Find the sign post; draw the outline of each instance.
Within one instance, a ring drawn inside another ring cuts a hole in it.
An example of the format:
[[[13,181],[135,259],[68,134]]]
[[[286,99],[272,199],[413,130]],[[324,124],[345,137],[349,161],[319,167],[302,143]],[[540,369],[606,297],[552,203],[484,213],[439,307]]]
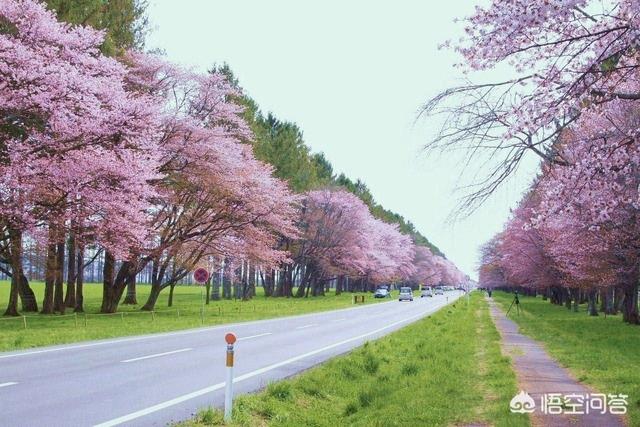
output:
[[[232,333],[227,333],[225,336],[225,340],[227,344],[226,361],[226,368],[227,366],[225,389],[224,414],[224,422],[230,422],[232,418],[233,390],[233,376],[234,354],[234,344],[237,339],[236,335]]]
[[[201,287],[201,324],[204,324],[204,308],[205,310],[204,302],[203,285],[208,281],[209,277],[209,271],[204,268],[199,267],[193,272],[193,277],[196,283],[198,283]]]

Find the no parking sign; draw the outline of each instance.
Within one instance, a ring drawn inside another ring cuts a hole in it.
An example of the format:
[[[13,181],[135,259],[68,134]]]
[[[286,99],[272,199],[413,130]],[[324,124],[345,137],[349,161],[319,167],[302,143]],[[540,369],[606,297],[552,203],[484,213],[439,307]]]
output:
[[[204,268],[198,268],[194,271],[193,276],[193,278],[197,284],[205,284],[209,278],[209,271]]]

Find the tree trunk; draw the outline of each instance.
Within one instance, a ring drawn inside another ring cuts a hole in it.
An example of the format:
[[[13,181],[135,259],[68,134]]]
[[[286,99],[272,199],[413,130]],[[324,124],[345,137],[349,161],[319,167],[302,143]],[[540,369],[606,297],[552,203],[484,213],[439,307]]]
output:
[[[124,301],[123,299],[123,304],[130,305],[138,305],[137,299],[136,286],[136,278],[137,274],[136,274],[135,270],[129,274],[127,280],[127,291]]]
[[[287,298],[293,297],[293,293],[294,281],[293,283],[294,266],[290,264],[286,266],[284,282],[283,295]]]
[[[105,250],[103,269],[103,290],[102,303],[100,313],[112,313],[111,309],[113,298],[113,294],[115,271],[115,259],[111,252]]]
[[[605,291],[607,295],[606,302],[606,314],[612,315],[616,315],[617,313],[617,309],[615,303],[615,295],[616,291],[615,287],[610,287]]]
[[[174,287],[175,289],[176,284],[174,283],[170,285],[170,288],[168,302],[168,307],[172,307],[173,303]]]
[[[220,299],[220,276],[219,271],[214,278],[213,276],[210,280],[212,281],[211,299],[215,301],[221,300]]]
[[[573,289],[573,307],[572,307],[574,312],[578,312],[579,310],[580,297],[580,293],[581,293],[579,289]]]
[[[48,233],[47,252],[45,270],[45,284],[44,295],[41,314],[53,314],[54,310],[54,287],[56,276],[56,264],[57,260],[56,251],[57,246],[54,239],[55,233],[50,225]]]
[[[336,284],[336,289],[335,293],[336,295],[340,295],[343,291],[344,279],[344,275],[339,275],[341,276],[338,276]]]
[[[283,268],[279,270],[279,274],[277,276],[277,281],[274,281],[275,288],[273,292],[273,296],[276,297],[280,297],[284,295],[284,293],[285,271],[283,270],[287,267],[283,267]],[[299,288],[298,291],[299,293]]]
[[[10,254],[12,273],[12,278],[10,287],[9,300],[7,308],[3,315],[8,316],[19,316],[18,303],[19,293],[22,271],[22,232],[11,228],[9,229],[10,237],[10,245],[11,247]]]
[[[76,258],[75,254],[76,250],[75,236],[72,231],[69,236],[68,243],[67,277],[67,283],[66,294],[64,303],[66,307],[73,308],[76,306],[75,300],[76,264]]]
[[[608,308],[609,295],[608,294],[609,288],[605,288],[605,289],[600,291],[600,306],[599,311],[604,313],[607,314]]]
[[[623,310],[624,291],[623,287],[618,287],[615,289],[614,296],[614,309],[616,313],[616,314],[621,311]]]
[[[634,276],[632,281],[624,287],[624,299],[622,304],[623,306],[623,321],[630,324],[640,324],[640,317],[638,311],[638,283],[635,276]]]
[[[153,311],[158,298],[162,289],[161,288],[159,284],[154,282],[153,284],[152,282],[151,290],[148,298],[146,302],[141,309],[141,310],[146,311]]]
[[[232,285],[231,278],[232,272],[230,264],[226,260],[223,272],[223,278],[222,282],[223,290],[223,299],[232,299],[232,288],[231,290]]]
[[[21,301],[22,311],[29,312],[38,312],[38,307],[36,298],[34,292],[30,286],[27,278],[23,271],[21,271],[20,276],[21,278],[20,283],[19,294]]]
[[[264,293],[266,297],[270,297],[273,296],[273,286],[274,270],[269,268],[268,272],[263,273],[263,272],[260,273],[262,278]]]
[[[250,264],[248,275],[248,283],[249,287],[248,291],[249,295],[248,294],[249,298],[253,298],[256,294],[256,273],[255,266],[251,265]]]
[[[84,272],[84,248],[81,244],[77,246],[76,265],[76,285],[75,289],[76,293],[75,301],[76,303],[74,311],[80,313],[84,312],[83,303],[83,294]]]
[[[54,292],[54,312],[59,312],[60,314],[64,314],[66,309],[64,301],[64,263],[65,249],[64,236],[59,236],[59,242],[57,243],[56,258],[55,283]]]
[[[596,295],[597,289],[593,289],[588,292],[588,315],[591,316],[598,316],[598,314],[596,302]]]

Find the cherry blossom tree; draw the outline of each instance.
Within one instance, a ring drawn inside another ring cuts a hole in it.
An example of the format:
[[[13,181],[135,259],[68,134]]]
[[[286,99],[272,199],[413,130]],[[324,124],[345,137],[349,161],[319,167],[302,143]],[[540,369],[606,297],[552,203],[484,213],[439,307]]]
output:
[[[505,66],[512,71],[512,77],[499,82],[466,85],[444,91],[425,105],[426,114],[445,114],[446,120],[442,131],[429,145],[443,148],[468,147],[471,162],[484,152],[502,159],[484,168],[485,175],[467,200],[467,207],[473,208],[487,199],[501,183],[514,172],[527,152],[535,153],[547,162],[565,165],[566,159],[553,147],[562,132],[585,112],[595,110],[607,104],[627,100],[634,102],[639,99],[637,41],[640,22],[637,2],[630,0],[618,0],[605,3],[593,0],[517,0],[508,2],[494,1],[483,7],[479,6],[473,15],[463,20],[465,37],[453,45],[463,58],[460,68],[467,72],[492,71]]]
[[[152,183],[158,196],[153,199],[153,215],[150,222],[152,232],[149,244],[134,257],[125,261],[106,288],[102,311],[115,311],[127,279],[150,262],[154,265],[150,296],[142,309],[152,310],[161,291],[174,285],[185,276],[203,259],[210,256],[240,259],[245,257],[273,264],[286,258],[286,254],[274,249],[277,236],[294,236],[297,198],[291,194],[285,183],[273,177],[271,167],[255,159],[249,145],[240,143],[252,136],[241,116],[242,108],[233,101],[239,93],[224,76],[215,72],[202,74],[187,70],[151,56],[132,54],[128,83],[131,90],[151,96],[162,111],[158,151],[159,155],[158,179]]]
[[[88,28],[67,26],[57,22],[53,15],[38,2],[9,0],[0,3],[0,152],[1,160],[0,221],[11,239],[10,256],[14,278],[7,314],[17,314],[16,304],[21,270],[21,241],[26,231],[46,242],[50,252],[58,251],[67,231],[86,236],[120,254],[146,237],[145,203],[152,191],[147,181],[154,176],[155,163],[154,110],[147,97],[126,92],[123,81],[127,70],[119,63],[98,53],[103,34]],[[43,312],[52,312],[52,277],[48,277]],[[64,311],[61,283],[55,291],[56,310]],[[50,261],[61,271],[58,253],[50,253]]]

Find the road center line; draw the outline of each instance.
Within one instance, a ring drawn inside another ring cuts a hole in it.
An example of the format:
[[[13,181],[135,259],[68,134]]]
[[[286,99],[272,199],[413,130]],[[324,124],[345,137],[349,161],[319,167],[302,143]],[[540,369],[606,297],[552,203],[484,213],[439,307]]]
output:
[[[302,329],[314,326],[316,326],[316,324],[307,324],[309,325],[305,325],[294,328],[296,329]]]
[[[360,340],[406,322],[429,315],[447,304],[439,304],[428,310],[418,314],[389,324],[385,326],[361,335],[337,342],[329,345],[279,362],[236,377],[233,382],[236,383],[262,374],[300,360],[323,352],[354,341]],[[222,382],[175,398],[140,410],[96,425],[93,427],[112,427],[141,417],[178,404],[214,391],[224,388],[226,383]]]
[[[19,384],[16,382],[8,382],[4,383],[0,383],[0,388],[9,386]]]
[[[159,357],[172,354],[184,352],[192,350],[192,348],[186,348],[182,349],[166,352],[149,355],[130,359],[120,361],[122,362],[120,363],[127,363],[142,360],[158,357]]]
[[[247,340],[264,336],[272,335],[271,331],[266,333],[264,333],[250,336],[244,337],[240,337],[236,340],[238,341]]]
[[[336,322],[347,320],[345,319],[347,318],[339,318],[341,319],[335,319],[331,321]]]

